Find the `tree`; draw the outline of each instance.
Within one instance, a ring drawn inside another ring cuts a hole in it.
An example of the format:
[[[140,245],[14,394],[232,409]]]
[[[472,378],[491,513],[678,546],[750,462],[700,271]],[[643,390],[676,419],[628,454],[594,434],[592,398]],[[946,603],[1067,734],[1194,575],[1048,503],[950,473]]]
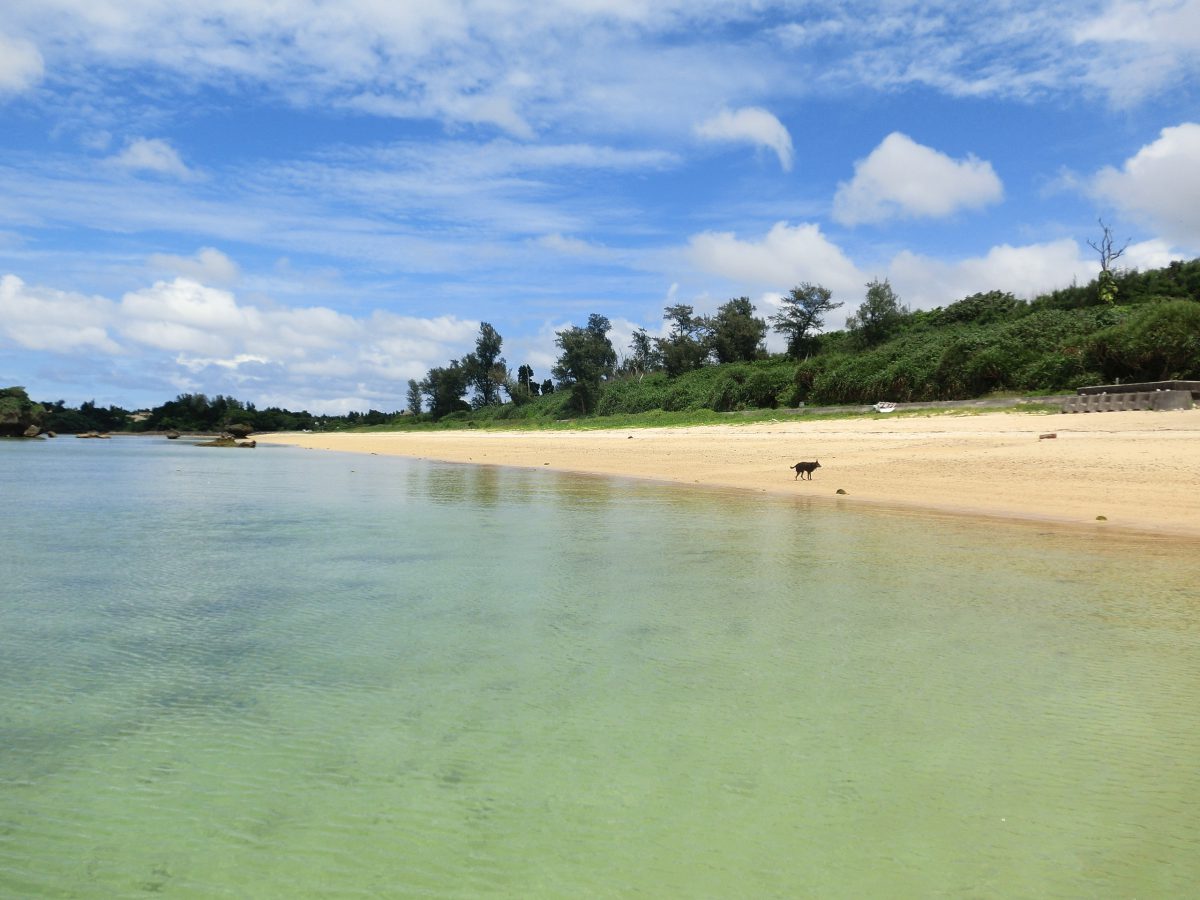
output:
[[[754,316],[755,308],[748,297],[740,297],[730,300],[718,308],[717,314],[708,321],[709,341],[719,363],[727,363],[754,360],[764,351],[763,342],[767,329],[766,321]]]
[[[529,365],[523,364],[518,367],[516,379],[508,378],[505,382],[505,388],[511,401],[518,406],[527,403],[530,399],[538,394],[538,385],[533,379],[533,370]]]
[[[539,384],[534,378],[534,370],[527,364],[522,364],[518,369],[517,378],[517,382],[520,388],[524,389],[530,396],[537,396],[539,393]]]
[[[674,377],[701,367],[708,352],[706,344],[706,324],[703,318],[695,316],[693,306],[685,304],[677,304],[665,308],[663,318],[671,323],[668,336],[655,341],[663,366],[669,377]]]
[[[422,412],[423,406],[422,388],[419,382],[411,378],[408,382],[407,402],[408,412],[412,415],[418,415]]]
[[[832,292],[824,287],[804,282],[790,291],[788,296],[782,298],[780,311],[769,317],[773,330],[788,337],[787,354],[793,358],[798,359],[809,354],[814,347],[815,340],[812,334],[823,327],[825,314],[843,306],[841,302],[831,302]]]
[[[469,379],[466,369],[459,360],[451,360],[447,366],[431,368],[421,385],[421,390],[429,399],[429,413],[436,420],[452,413],[469,409],[469,405],[462,400],[469,387]]]
[[[847,327],[857,345],[864,348],[876,346],[893,336],[909,311],[901,305],[899,297],[895,293],[887,279],[881,281],[873,280],[866,285],[867,291],[865,300],[847,320]]]
[[[500,389],[507,379],[507,371],[504,360],[499,355],[503,339],[491,324],[482,322],[477,340],[475,352],[464,359],[463,364],[467,371],[469,381],[475,392],[473,404],[477,408],[498,404],[501,400]]]
[[[649,335],[644,328],[638,328],[632,336],[629,348],[629,355],[622,363],[622,371],[635,376],[640,380],[649,372],[662,368],[663,364],[662,355],[655,342]]]
[[[609,320],[602,315],[591,314],[586,327],[575,326],[556,333],[556,345],[563,351],[552,372],[562,386],[572,388],[570,407],[578,412],[586,414],[594,409],[598,399],[600,382],[613,373],[616,365],[616,354],[607,335],[611,328]]]
[[[1099,243],[1088,240],[1088,244],[1100,255],[1101,272],[1098,279],[1098,293],[1102,303],[1113,304],[1117,295],[1117,287],[1114,274],[1112,270],[1112,263],[1123,255],[1128,246],[1128,241],[1118,249],[1112,236],[1111,228],[1099,219],[1102,233]]]

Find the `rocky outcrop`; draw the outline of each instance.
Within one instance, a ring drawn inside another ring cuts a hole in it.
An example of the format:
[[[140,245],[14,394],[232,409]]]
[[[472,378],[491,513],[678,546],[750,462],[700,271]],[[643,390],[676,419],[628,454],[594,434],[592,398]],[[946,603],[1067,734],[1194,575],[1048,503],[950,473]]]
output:
[[[40,424],[43,420],[45,413],[44,407],[30,400],[24,388],[17,386],[0,388],[0,437],[36,437],[40,432]],[[33,434],[28,433],[32,427]]]
[[[170,440],[174,440],[179,438],[181,436],[179,431],[173,430],[169,430],[165,433],[165,437]]]
[[[229,425],[226,430],[228,434],[240,439],[244,439],[253,433],[253,429],[250,425],[242,423],[238,423]]]
[[[213,440],[199,443],[194,446],[203,447],[231,447],[252,448],[256,448],[256,441],[251,440],[247,441],[240,441],[236,439],[230,434],[226,433]]]

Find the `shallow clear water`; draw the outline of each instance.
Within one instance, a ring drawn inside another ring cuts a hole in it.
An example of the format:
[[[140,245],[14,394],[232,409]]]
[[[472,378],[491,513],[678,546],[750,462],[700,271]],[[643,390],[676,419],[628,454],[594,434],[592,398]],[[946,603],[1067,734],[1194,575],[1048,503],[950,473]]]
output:
[[[724,896],[1183,896],[1200,883],[1200,549],[1188,544],[793,502],[646,484],[275,448],[209,450],[152,439],[0,443],[0,897]]]

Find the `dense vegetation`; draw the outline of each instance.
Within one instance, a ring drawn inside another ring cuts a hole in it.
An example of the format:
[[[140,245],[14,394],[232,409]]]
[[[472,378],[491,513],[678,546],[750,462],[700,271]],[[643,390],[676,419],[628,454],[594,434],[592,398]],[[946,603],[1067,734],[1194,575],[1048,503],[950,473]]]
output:
[[[530,390],[531,370],[520,384],[505,385],[511,401],[470,406],[457,394],[458,405],[435,403],[415,421],[471,422],[558,420],[586,415],[608,416],[691,410],[732,411],[808,405],[867,404],[882,400],[902,402],[970,399],[997,393],[1033,395],[1068,392],[1088,384],[1200,378],[1200,259],[1146,272],[1111,272],[1084,286],[1073,286],[1025,301],[1003,292],[978,293],[936,310],[907,310],[888,282],[871,282],[843,331],[820,333],[825,314],[841,306],[826,288],[806,283],[793,288],[769,326],[787,337],[788,353],[769,356],[761,345],[769,323],[757,318],[748,298],[732,299],[711,318],[693,316],[691,306],[677,305],[666,308],[667,336],[656,339],[639,330],[620,361],[607,341],[608,319],[593,314],[588,325],[559,333],[560,360],[554,371],[556,392]],[[413,382],[409,394],[419,402],[426,384]]]
[[[759,319],[749,298],[732,298],[711,317],[696,316],[692,307],[680,303],[665,309],[666,336],[636,332],[627,350],[619,353],[609,340],[610,321],[599,314],[556,335],[561,354],[549,377],[539,380],[529,365],[519,365],[514,378],[501,354],[502,338],[490,324],[483,322],[474,352],[430,370],[424,379],[409,381],[407,415],[371,411],[343,416],[318,416],[271,407],[261,410],[230,397],[186,394],[142,414],[88,403],[75,410],[60,402],[32,405],[19,387],[0,391],[0,423],[38,409],[42,428],[59,431],[218,431],[237,423],[262,431],[385,426],[476,425],[703,411],[715,413],[796,406],[969,399],[996,393],[1032,395],[1068,392],[1087,384],[1200,378],[1200,258],[1147,272],[1105,270],[1094,282],[1055,291],[1026,302],[1002,291],[976,294],[935,310],[909,311],[887,281],[870,283],[843,331],[822,332],[825,314],[843,305],[823,286],[804,283],[791,290],[770,320]],[[769,355],[762,344],[769,327],[787,338],[786,354]]]

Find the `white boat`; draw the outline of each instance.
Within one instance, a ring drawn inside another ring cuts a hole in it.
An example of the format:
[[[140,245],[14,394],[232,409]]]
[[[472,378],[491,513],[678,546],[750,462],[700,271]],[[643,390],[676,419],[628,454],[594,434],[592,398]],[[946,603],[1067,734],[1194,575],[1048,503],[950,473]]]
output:
[[[896,407],[896,404],[892,402],[881,401],[873,405],[874,410],[880,413],[889,413],[895,411]]]

